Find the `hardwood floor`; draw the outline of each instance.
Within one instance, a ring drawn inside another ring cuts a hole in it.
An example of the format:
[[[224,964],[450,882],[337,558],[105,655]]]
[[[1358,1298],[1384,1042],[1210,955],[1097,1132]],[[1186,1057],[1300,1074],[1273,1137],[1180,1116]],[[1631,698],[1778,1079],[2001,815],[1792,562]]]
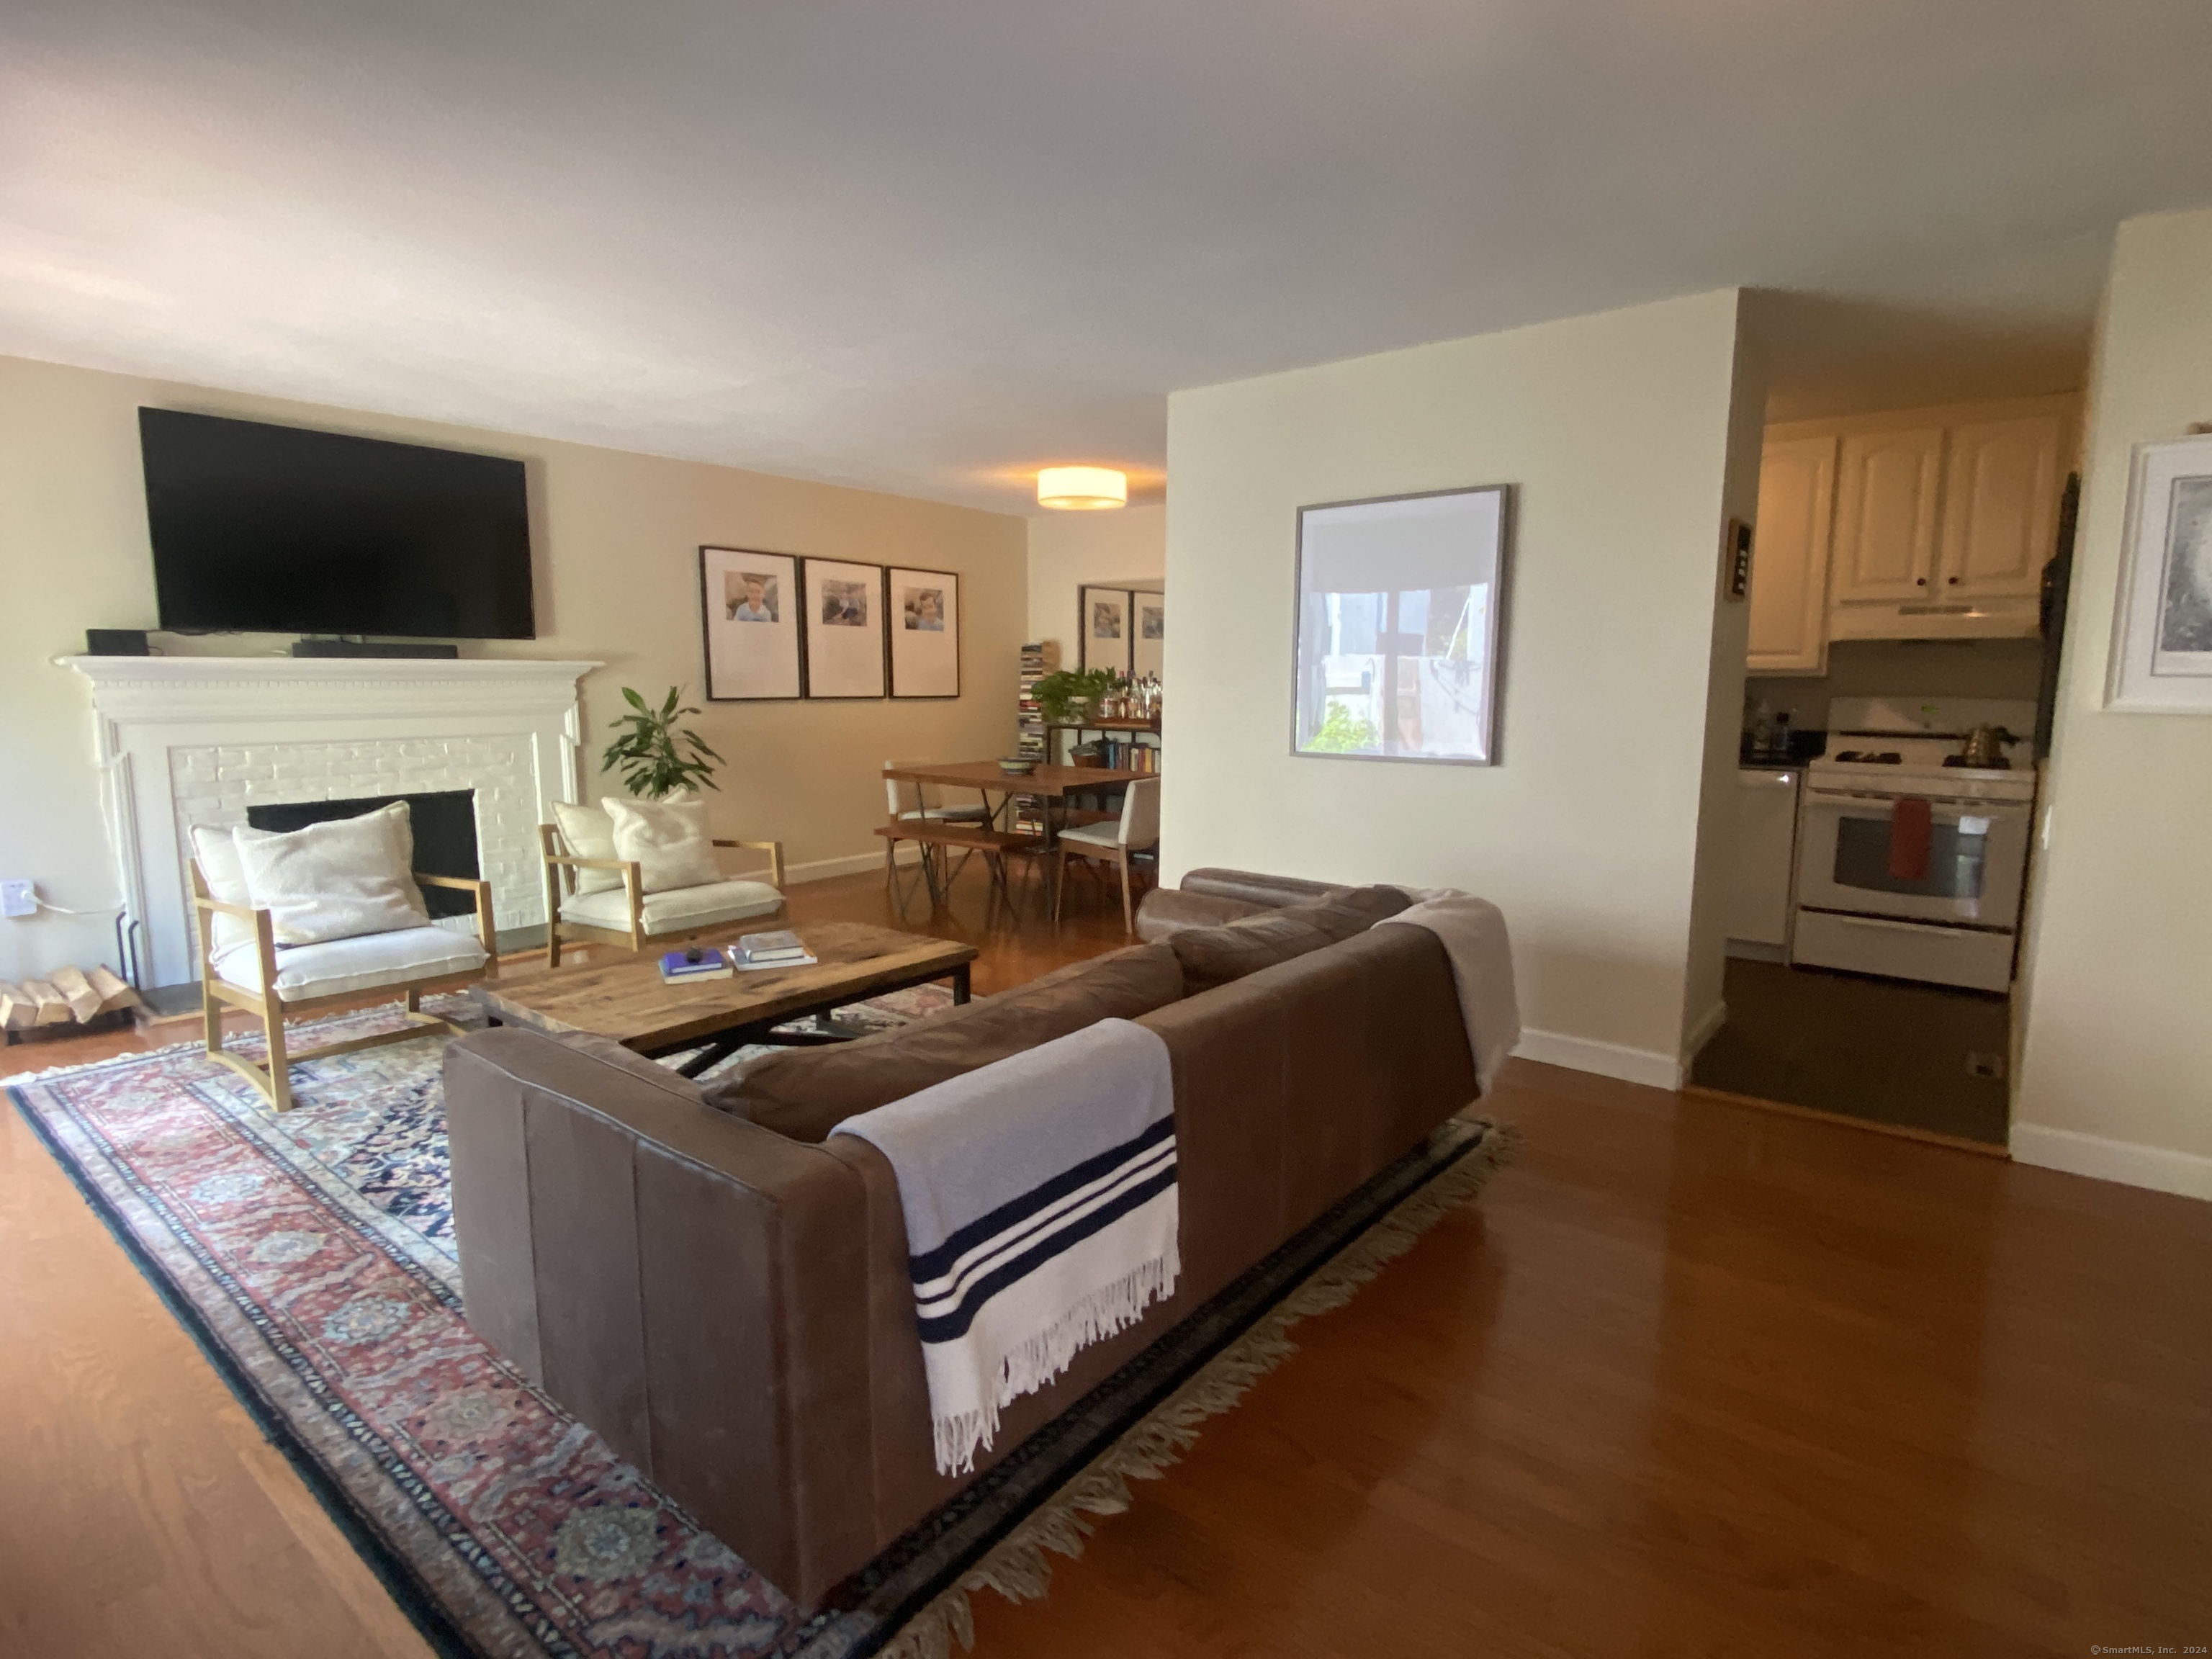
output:
[[[1080,1563],[1056,1562],[1050,1599],[1025,1607],[976,1598],[983,1655],[2077,1655],[2095,1645],[2212,1641],[2212,1206],[1516,1060],[1489,1108],[1523,1127],[1521,1158],[1346,1308],[1300,1327],[1301,1352],[1204,1432],[1188,1460],[1099,1528]],[[0,1515],[0,1653],[418,1656],[424,1647],[13,1112],[0,1113],[0,1461],[12,1488]],[[978,868],[932,931],[977,942],[980,993],[1121,942],[1117,901],[1078,885],[1066,929],[985,927]],[[889,921],[879,878],[856,877],[796,889],[793,917]],[[7,1050],[7,1066],[64,1064],[128,1044],[112,1037]]]

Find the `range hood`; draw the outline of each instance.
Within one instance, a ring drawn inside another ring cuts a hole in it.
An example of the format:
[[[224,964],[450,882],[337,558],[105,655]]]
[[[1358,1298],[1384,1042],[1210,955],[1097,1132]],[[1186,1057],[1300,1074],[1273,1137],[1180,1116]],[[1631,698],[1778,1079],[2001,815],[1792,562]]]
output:
[[[1892,604],[1857,602],[1833,605],[1827,617],[1830,640],[2032,638],[2039,635],[2039,601],[2032,597],[1950,601],[1906,601]]]

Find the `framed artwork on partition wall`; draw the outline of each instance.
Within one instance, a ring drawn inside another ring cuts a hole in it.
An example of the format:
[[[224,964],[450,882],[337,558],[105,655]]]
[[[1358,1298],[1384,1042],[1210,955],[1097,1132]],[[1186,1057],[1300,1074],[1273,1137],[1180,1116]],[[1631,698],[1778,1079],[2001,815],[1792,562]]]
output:
[[[955,698],[960,695],[959,580],[957,574],[891,566],[889,572],[889,605],[890,696],[895,698]]]
[[[1299,510],[1297,532],[1293,754],[1486,765],[1495,763],[1510,501],[1508,486],[1492,486],[1310,506]]]
[[[799,559],[792,556],[703,545],[700,550],[703,640],[708,698],[714,701],[795,699],[802,696],[804,644],[799,614]]]
[[[1085,586],[1079,589],[1080,626],[1079,666],[1084,669],[1107,667],[1122,677],[1129,675],[1131,664],[1131,592],[1127,589]]]
[[[807,558],[802,561],[802,611],[805,637],[805,696],[815,699],[879,699],[886,696],[884,568],[878,565]]]
[[[2106,702],[2112,709],[2212,714],[2212,434],[2141,445],[2136,447]]]
[[[1139,590],[1132,593],[1130,645],[1131,648],[1130,674],[1133,679],[1162,674],[1164,632],[1164,593]]]

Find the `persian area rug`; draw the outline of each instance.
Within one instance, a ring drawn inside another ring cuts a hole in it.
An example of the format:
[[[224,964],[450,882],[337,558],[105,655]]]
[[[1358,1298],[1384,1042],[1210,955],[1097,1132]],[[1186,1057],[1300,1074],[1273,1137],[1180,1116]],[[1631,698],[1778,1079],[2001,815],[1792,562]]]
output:
[[[277,1117],[243,1079],[189,1045],[11,1080],[9,1096],[437,1651],[472,1659],[756,1659],[940,1654],[969,1634],[966,1593],[986,1586],[1015,1596],[1042,1593],[1044,1549],[1075,1553],[1091,1514],[1127,1506],[1127,1480],[1172,1463],[1198,1421],[1227,1407],[1292,1348],[1283,1333],[1300,1317],[1338,1304],[1478,1186],[1507,1146],[1507,1133],[1476,1119],[1455,1120],[1250,1273],[858,1576],[820,1609],[799,1609],[479,1340],[461,1316],[440,1079],[441,1036],[295,1066],[296,1109]],[[932,1012],[951,993],[931,986],[836,1012],[842,1029],[877,1029]],[[364,1035],[392,1023],[386,1010],[316,1022],[313,1041]],[[436,999],[437,1011],[469,1024],[472,1003]]]

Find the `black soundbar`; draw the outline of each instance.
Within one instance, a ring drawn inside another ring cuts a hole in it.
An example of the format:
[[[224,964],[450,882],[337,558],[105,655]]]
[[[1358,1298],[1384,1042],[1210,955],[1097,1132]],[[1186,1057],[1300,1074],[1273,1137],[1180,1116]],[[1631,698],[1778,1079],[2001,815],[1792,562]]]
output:
[[[301,639],[291,646],[291,654],[296,658],[381,658],[458,659],[458,646],[450,643],[424,642],[387,643],[319,639]]]

